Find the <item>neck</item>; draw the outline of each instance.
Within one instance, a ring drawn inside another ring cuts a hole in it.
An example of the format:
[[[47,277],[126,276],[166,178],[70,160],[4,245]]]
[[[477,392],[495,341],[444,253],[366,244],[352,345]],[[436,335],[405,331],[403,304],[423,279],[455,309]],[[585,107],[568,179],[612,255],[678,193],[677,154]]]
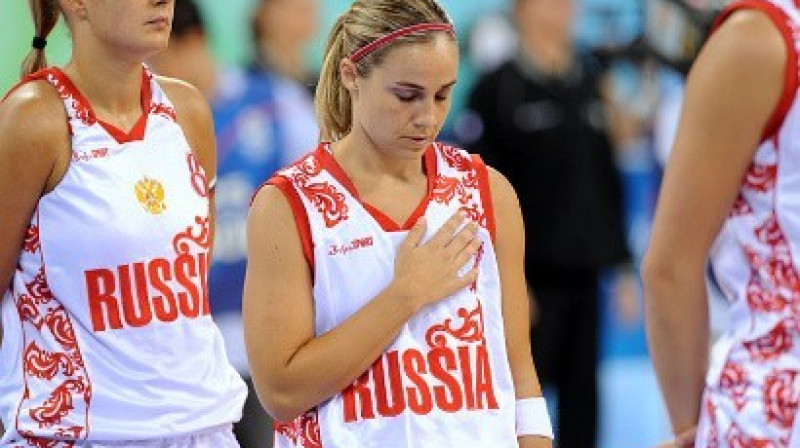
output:
[[[63,69],[90,103],[95,111],[100,115],[122,116],[141,113],[142,62],[138,60],[126,60],[106,53],[103,48],[88,48],[84,46],[74,46],[72,59]]]
[[[535,62],[537,66],[549,73],[565,73],[570,67],[573,59],[572,44],[571,39],[566,36],[561,36],[557,33],[551,33],[546,30],[532,29],[525,32],[520,33],[520,40],[521,48],[524,54]]]
[[[398,181],[412,183],[420,180],[424,175],[421,155],[408,157],[391,154],[389,150],[383,150],[379,148],[365,135],[360,135],[355,132],[352,132],[341,140],[333,144],[336,160],[352,178],[377,177],[388,177]]]
[[[272,48],[276,45],[269,42],[263,42],[260,56],[262,60],[267,66],[281,74],[299,81],[304,81],[306,76],[304,60],[300,49],[291,47],[287,48]]]

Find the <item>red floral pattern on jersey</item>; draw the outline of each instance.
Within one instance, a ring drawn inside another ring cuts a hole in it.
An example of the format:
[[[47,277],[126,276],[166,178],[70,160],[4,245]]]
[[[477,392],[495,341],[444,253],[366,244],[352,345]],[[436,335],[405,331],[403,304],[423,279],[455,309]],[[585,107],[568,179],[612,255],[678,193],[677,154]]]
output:
[[[21,397],[16,420],[16,430],[25,440],[26,446],[45,447],[70,447],[75,444],[70,439],[86,438],[88,423],[88,411],[91,400],[91,387],[71,319],[67,311],[58,301],[48,284],[45,266],[41,264],[35,274],[22,278],[22,287],[15,287],[12,294],[20,319],[23,344],[22,361],[25,392]],[[30,255],[23,256],[41,263],[41,246],[38,242],[38,216],[34,215],[26,240],[25,248],[33,250]]]
[[[67,380],[53,390],[48,399],[40,406],[31,408],[29,412],[32,419],[39,423],[40,428],[47,428],[59,423],[74,409],[74,395],[86,395],[89,389],[81,377],[80,378]]]
[[[767,424],[776,424],[781,428],[787,430],[791,429],[798,409],[798,400],[800,392],[797,387],[797,377],[800,371],[796,370],[775,370],[765,380],[763,392],[763,399],[766,415]]]
[[[757,271],[753,271],[748,284],[746,294],[746,298],[749,305],[752,310],[767,313],[784,311],[789,302],[776,291],[765,288],[761,281]]]
[[[174,122],[178,119],[174,108],[166,104],[162,103],[152,103],[148,113],[160,116]]]
[[[43,304],[48,302],[54,298],[47,282],[43,265],[37,274],[31,282],[25,284],[28,294],[33,297],[37,304]]]
[[[203,168],[196,158],[191,152],[187,156],[187,163],[189,168],[191,184],[194,190],[199,196],[204,198],[208,196],[208,189],[207,178]]]
[[[308,411],[293,421],[288,423],[278,422],[273,422],[273,427],[276,433],[281,435],[289,439],[293,445],[299,448],[322,448],[318,416],[318,410],[315,408]]]
[[[465,154],[454,147],[446,145],[442,145],[440,153],[442,154],[443,159],[447,164],[448,166],[457,170],[466,172],[471,170],[472,166],[470,159]]]
[[[779,224],[776,214],[773,211],[769,216],[765,222],[755,229],[755,234],[759,241],[775,249],[781,249],[788,248],[788,242]]]
[[[316,178],[322,171],[322,167],[315,154],[310,154],[296,164],[290,178],[293,183],[311,203],[324,220],[326,227],[331,228],[348,219],[349,209],[344,195],[333,185],[328,182],[320,181]]]
[[[186,230],[177,234],[173,239],[173,248],[177,254],[186,254],[190,253],[193,245],[199,246],[201,249],[208,250],[211,244],[211,236],[209,218],[205,217],[196,216],[194,225],[187,226]]]
[[[749,169],[745,176],[744,187],[753,190],[763,193],[771,190],[775,187],[777,179],[777,165],[764,165],[753,163]]]
[[[96,119],[90,108],[77,99],[73,90],[58,76],[50,72],[47,76],[47,80],[57,91],[60,97],[65,103],[68,110],[72,112],[71,116],[76,119],[80,120],[85,126],[91,126],[96,123]]]
[[[745,434],[738,424],[733,423],[726,435],[726,439],[727,443],[730,448],[780,448],[768,439],[752,437]]]
[[[30,432],[23,432],[21,435],[27,444],[27,447],[36,448],[75,448],[74,442],[54,440],[55,439],[37,437]],[[19,447],[19,445],[11,445],[15,448]]]
[[[17,299],[17,308],[21,321],[31,323],[37,330],[41,330],[43,323],[40,311],[37,305],[37,301],[32,298],[31,296],[23,294]]]
[[[449,204],[452,200],[457,198],[460,204],[465,205],[472,201],[474,190],[478,184],[475,180],[475,186],[470,185],[476,178],[468,176],[461,178],[450,177],[442,175],[438,175],[434,184],[432,195],[433,200],[441,204]]]
[[[752,341],[747,341],[743,343],[744,346],[750,354],[753,361],[758,362],[762,362],[775,359],[788,352],[793,348],[794,344],[793,338],[786,324],[782,321],[775,326],[769,333]]]
[[[483,311],[480,299],[476,299],[477,304],[475,308],[471,310],[463,307],[458,309],[457,314],[461,324],[457,326],[453,324],[453,319],[447,317],[442,323],[431,326],[426,333],[426,341],[431,348],[443,347],[447,347],[447,335],[461,341],[470,343],[477,342],[483,343],[485,341],[484,328],[484,320]]]
[[[737,411],[741,411],[745,404],[744,396],[748,385],[748,376],[743,366],[729,360],[722,372],[719,383],[719,387],[724,390],[728,391],[733,398],[733,401]]]
[[[732,208],[729,216],[734,217],[739,216],[748,215],[753,213],[753,208],[740,192]]]
[[[62,347],[71,351],[78,348],[73,326],[72,326],[68,315],[66,311],[61,305],[50,310],[44,318],[44,322],[51,332],[54,338]]]
[[[27,228],[24,240],[23,249],[24,250],[30,253],[35,253],[39,250],[40,246],[39,234],[39,230],[38,226],[32,225]]]
[[[66,376],[72,376],[76,369],[72,359],[64,353],[49,353],[37,345],[36,342],[31,342],[25,350],[23,356],[24,360],[23,364],[26,373],[31,376],[47,380],[52,380],[60,371]]]

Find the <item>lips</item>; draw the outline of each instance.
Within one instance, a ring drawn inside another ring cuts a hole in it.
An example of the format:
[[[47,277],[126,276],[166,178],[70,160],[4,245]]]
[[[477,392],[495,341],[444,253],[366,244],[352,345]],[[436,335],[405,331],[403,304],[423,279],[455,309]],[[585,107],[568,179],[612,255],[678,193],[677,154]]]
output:
[[[168,25],[170,20],[166,17],[159,17],[154,19],[147,22],[145,23],[147,24],[160,25]]]

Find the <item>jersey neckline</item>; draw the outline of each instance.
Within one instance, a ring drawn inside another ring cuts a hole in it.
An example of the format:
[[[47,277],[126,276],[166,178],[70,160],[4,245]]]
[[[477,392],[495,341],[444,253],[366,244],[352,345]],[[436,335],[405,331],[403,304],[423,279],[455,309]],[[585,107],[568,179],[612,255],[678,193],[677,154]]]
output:
[[[402,225],[376,207],[362,200],[352,181],[333,156],[332,150],[329,143],[322,143],[317,151],[321,163],[329,172],[372,217],[381,227],[385,231],[389,232],[406,231],[410,230],[425,213],[431,200],[437,174],[437,159],[435,153],[434,144],[430,145],[423,154],[423,161],[426,172],[427,182],[427,191],[415,209]]]
[[[101,125],[107,133],[119,143],[122,144],[130,142],[143,140],[151,107],[152,96],[151,77],[146,69],[142,66],[142,81],[140,95],[142,113],[140,117],[129,131],[125,132],[116,126],[103,120],[98,119],[90,103],[72,81],[67,74],[57,67],[51,67],[52,74],[57,77],[68,93],[72,96],[79,106],[87,111],[92,120]]]

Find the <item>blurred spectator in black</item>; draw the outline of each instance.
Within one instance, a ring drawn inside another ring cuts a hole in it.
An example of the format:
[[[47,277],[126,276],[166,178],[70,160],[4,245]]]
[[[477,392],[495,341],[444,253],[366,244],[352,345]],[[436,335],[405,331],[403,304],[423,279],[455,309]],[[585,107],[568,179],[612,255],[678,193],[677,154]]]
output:
[[[513,12],[519,39],[518,50],[513,58],[479,79],[468,101],[468,109],[458,125],[466,147],[482,156],[486,162],[508,177],[518,193],[526,228],[526,271],[536,311],[532,333],[533,356],[543,384],[554,386],[558,396],[558,424],[557,445],[561,448],[591,448],[597,445],[598,397],[597,372],[599,360],[599,275],[605,268],[624,267],[628,284],[634,280],[624,236],[622,189],[609,136],[608,120],[600,92],[601,75],[599,66],[588,56],[576,51],[572,37],[574,6],[572,0],[515,0]]]
[[[255,396],[244,347],[241,305],[246,263],[246,219],[251,197],[256,188],[280,168],[291,163],[317,144],[319,135],[303,63],[304,47],[314,35],[316,20],[315,0],[262,0],[256,5],[252,15],[253,39],[257,54],[247,70],[220,66],[212,54],[200,10],[192,0],[177,0],[169,49],[148,62],[155,72],[187,81],[200,89],[209,101],[214,118],[218,153],[218,178],[215,192],[216,228],[212,262],[209,274],[209,293],[212,313],[223,335],[230,360],[247,382],[250,392],[244,408],[242,420],[233,428],[242,448],[264,448],[272,446],[272,422]]]

